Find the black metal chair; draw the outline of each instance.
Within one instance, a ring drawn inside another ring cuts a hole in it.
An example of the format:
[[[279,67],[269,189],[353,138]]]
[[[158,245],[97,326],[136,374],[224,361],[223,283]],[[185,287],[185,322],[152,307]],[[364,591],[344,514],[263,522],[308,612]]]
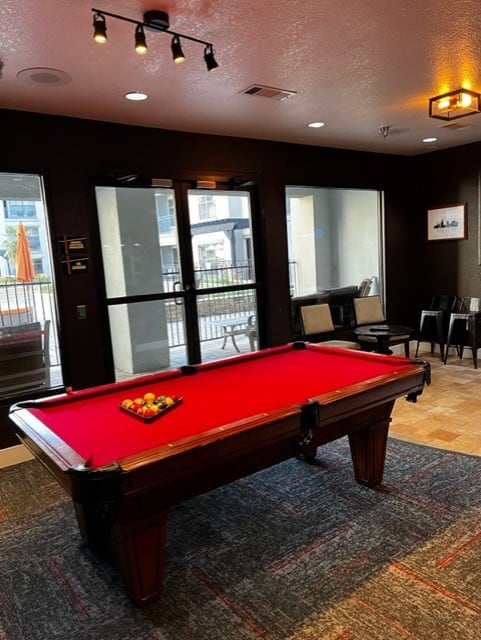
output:
[[[477,369],[477,351],[481,346],[481,298],[475,297],[465,297],[462,300],[459,310],[450,314],[449,323],[444,362],[446,365],[450,346],[455,346],[459,358],[463,357],[464,348],[470,348],[472,351],[472,356],[474,368]]]
[[[459,304],[459,298],[455,295],[450,295],[438,294],[433,296],[429,309],[423,309],[421,313],[416,350],[416,356],[417,358],[420,342],[429,342],[431,346],[431,353],[433,353],[435,344],[439,345],[441,362],[445,360],[445,347],[448,330],[448,326],[450,314],[456,310]]]

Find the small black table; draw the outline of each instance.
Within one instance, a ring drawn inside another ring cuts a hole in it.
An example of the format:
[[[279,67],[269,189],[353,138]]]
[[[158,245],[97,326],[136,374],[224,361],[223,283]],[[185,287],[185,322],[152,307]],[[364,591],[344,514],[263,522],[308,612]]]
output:
[[[397,324],[386,324],[375,324],[359,326],[353,329],[354,332],[361,342],[367,337],[375,338],[375,350],[377,353],[388,354],[388,355],[392,354],[389,344],[392,340],[406,335],[411,336],[415,330],[411,327]]]

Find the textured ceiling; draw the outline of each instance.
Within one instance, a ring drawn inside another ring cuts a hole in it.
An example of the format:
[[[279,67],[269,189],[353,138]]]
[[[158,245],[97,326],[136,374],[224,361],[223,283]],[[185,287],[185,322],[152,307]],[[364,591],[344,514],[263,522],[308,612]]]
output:
[[[312,145],[413,155],[481,140],[481,114],[455,121],[455,126],[428,117],[428,97],[463,86],[481,91],[481,14],[479,1],[461,0],[452,4],[438,0],[263,0],[151,0],[1,0],[0,5],[0,59],[4,64],[0,87],[0,107],[168,129],[273,140]],[[182,40],[186,63],[177,66],[172,60],[169,34],[147,32],[148,54],[142,57],[133,52],[134,25],[107,17],[108,44],[94,44],[91,6],[140,21],[145,10],[160,9],[170,13],[170,29],[214,43],[219,68],[208,74],[203,59],[203,46]],[[241,92],[254,83],[296,92],[286,100],[247,95]],[[123,95],[136,89],[150,94],[144,102],[128,102]],[[25,71],[34,68],[62,70],[58,82],[47,72]],[[322,129],[308,129],[306,124],[317,119],[326,123]],[[425,145],[421,138],[436,136],[439,142]],[[379,129],[389,127],[386,138]]]

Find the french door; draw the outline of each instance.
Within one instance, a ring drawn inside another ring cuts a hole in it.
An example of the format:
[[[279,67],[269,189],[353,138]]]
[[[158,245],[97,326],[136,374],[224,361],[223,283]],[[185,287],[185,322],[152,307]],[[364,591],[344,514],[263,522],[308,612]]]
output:
[[[95,186],[113,360],[116,380],[152,372],[231,356],[257,348],[256,331],[258,285],[254,259],[252,195],[249,187],[234,189],[230,184],[153,180],[151,187],[121,186]]]

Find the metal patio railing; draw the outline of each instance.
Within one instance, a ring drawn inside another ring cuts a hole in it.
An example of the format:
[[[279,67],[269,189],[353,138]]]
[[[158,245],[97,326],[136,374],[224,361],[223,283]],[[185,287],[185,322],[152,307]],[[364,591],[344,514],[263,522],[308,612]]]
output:
[[[40,277],[31,282],[19,282],[9,277],[4,277],[0,283],[0,328],[33,322],[39,322],[50,320],[51,325],[50,338],[50,362],[52,367],[60,365],[58,338],[52,281],[48,278]]]
[[[249,265],[244,266],[197,269],[195,275],[197,288],[200,293],[198,304],[200,323],[200,338],[202,342],[222,338],[221,328],[208,322],[216,319],[255,315],[256,295],[254,290],[244,290],[218,293],[202,296],[202,288],[246,284],[252,281],[252,271]],[[53,283],[49,277],[40,276],[31,282],[24,283],[16,281],[13,277],[6,276],[0,280],[0,327],[47,320],[51,320],[50,359],[51,367],[60,366],[60,359],[53,287]],[[168,335],[170,348],[184,346],[184,307],[172,301],[165,302]],[[179,269],[171,268],[162,273],[164,291],[174,292],[176,285],[180,280]]]

